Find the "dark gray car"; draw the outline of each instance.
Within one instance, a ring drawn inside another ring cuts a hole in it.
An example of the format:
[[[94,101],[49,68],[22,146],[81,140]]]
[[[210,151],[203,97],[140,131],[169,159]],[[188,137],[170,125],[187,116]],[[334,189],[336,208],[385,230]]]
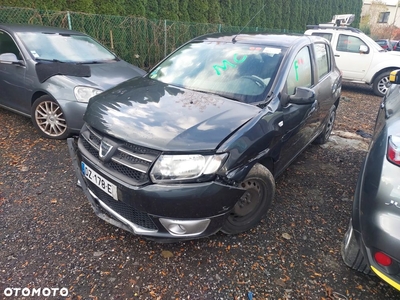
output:
[[[56,139],[63,139],[79,131],[83,124],[83,117],[88,101],[91,97],[120,83],[131,78],[144,75],[146,72],[120,59],[88,35],[78,32],[65,29],[40,26],[24,25],[8,25],[0,24],[0,106],[30,117],[36,127],[43,136]]]
[[[390,81],[395,84],[390,88],[389,92],[384,98],[377,117],[374,133],[369,150],[359,176],[354,198],[352,217],[342,245],[342,255],[346,264],[352,268],[367,274],[375,274],[400,291],[400,84],[400,70],[390,73]]]

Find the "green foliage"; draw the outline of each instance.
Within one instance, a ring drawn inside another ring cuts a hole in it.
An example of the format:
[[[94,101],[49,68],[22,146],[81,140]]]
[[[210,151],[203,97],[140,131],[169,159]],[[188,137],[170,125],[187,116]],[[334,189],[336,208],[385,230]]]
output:
[[[147,6],[145,11],[146,13],[146,17],[149,19],[157,19],[159,16],[159,9],[158,0],[147,0]]]
[[[93,0],[65,0],[65,6],[61,9],[64,10],[76,12],[85,12],[94,13],[95,11]]]
[[[221,10],[219,0],[208,0],[208,23],[213,23],[218,24],[216,23],[221,23],[220,12]]]
[[[95,11],[96,14],[111,15],[125,15],[125,11],[124,0],[93,0],[94,7]]]
[[[179,19],[180,21],[184,21],[189,22],[190,20],[189,11],[188,13],[188,8],[189,0],[180,0],[179,3],[179,15],[178,13]]]
[[[173,21],[175,21],[179,20],[179,0],[159,0],[159,14],[158,18],[161,19],[165,19]]]
[[[144,17],[145,15],[145,9],[146,1],[144,0],[125,0],[125,14],[128,15],[135,16],[139,16]]]
[[[196,22],[203,23],[208,23],[208,1],[200,0],[191,0],[188,5],[188,12],[191,20],[196,20]]]
[[[220,4],[220,7],[221,11],[220,16],[222,23],[228,25],[232,24],[232,16],[231,12],[232,8],[232,0],[219,0]]]
[[[283,31],[293,30],[302,32],[307,24],[316,24],[330,22],[334,14],[355,14],[356,18],[352,25],[355,27],[359,26],[363,0],[306,0],[34,0],[1,0],[1,6],[33,8],[43,10],[49,10],[92,13],[96,14],[145,17],[152,20],[180,21],[198,23],[213,23],[222,26],[233,25],[240,29],[251,20],[247,27],[277,29]],[[256,13],[266,4],[259,14]]]

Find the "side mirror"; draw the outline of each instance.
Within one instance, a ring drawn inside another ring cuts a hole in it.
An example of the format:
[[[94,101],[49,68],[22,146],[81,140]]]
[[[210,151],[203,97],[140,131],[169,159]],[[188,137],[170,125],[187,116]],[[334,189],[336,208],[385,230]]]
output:
[[[18,60],[17,56],[13,53],[2,53],[4,54],[0,54],[0,63],[16,64],[23,65],[22,61]]]
[[[400,70],[395,70],[391,72],[390,71],[389,80],[390,82],[394,84],[399,84],[400,82]]]
[[[297,87],[294,95],[289,95],[289,100],[288,102],[290,103],[302,105],[303,104],[311,104],[315,102],[315,92],[312,90],[308,88],[302,87]]]
[[[362,53],[368,53],[368,47],[365,45],[360,45],[359,48],[359,52]]]

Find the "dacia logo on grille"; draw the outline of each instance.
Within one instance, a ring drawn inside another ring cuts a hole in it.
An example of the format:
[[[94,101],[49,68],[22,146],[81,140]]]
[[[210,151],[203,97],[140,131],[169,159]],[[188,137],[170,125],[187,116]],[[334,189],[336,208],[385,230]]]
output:
[[[99,153],[99,158],[103,161],[105,161],[106,160],[113,149],[113,146],[105,141],[106,140],[102,140],[100,144]]]

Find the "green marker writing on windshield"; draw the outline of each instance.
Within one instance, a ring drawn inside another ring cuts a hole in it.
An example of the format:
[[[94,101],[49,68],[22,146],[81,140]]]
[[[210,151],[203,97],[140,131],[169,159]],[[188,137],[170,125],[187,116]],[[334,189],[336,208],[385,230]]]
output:
[[[297,59],[294,63],[295,73],[296,77],[296,81],[300,80],[299,79],[298,71],[299,65],[298,67],[298,62]]]

